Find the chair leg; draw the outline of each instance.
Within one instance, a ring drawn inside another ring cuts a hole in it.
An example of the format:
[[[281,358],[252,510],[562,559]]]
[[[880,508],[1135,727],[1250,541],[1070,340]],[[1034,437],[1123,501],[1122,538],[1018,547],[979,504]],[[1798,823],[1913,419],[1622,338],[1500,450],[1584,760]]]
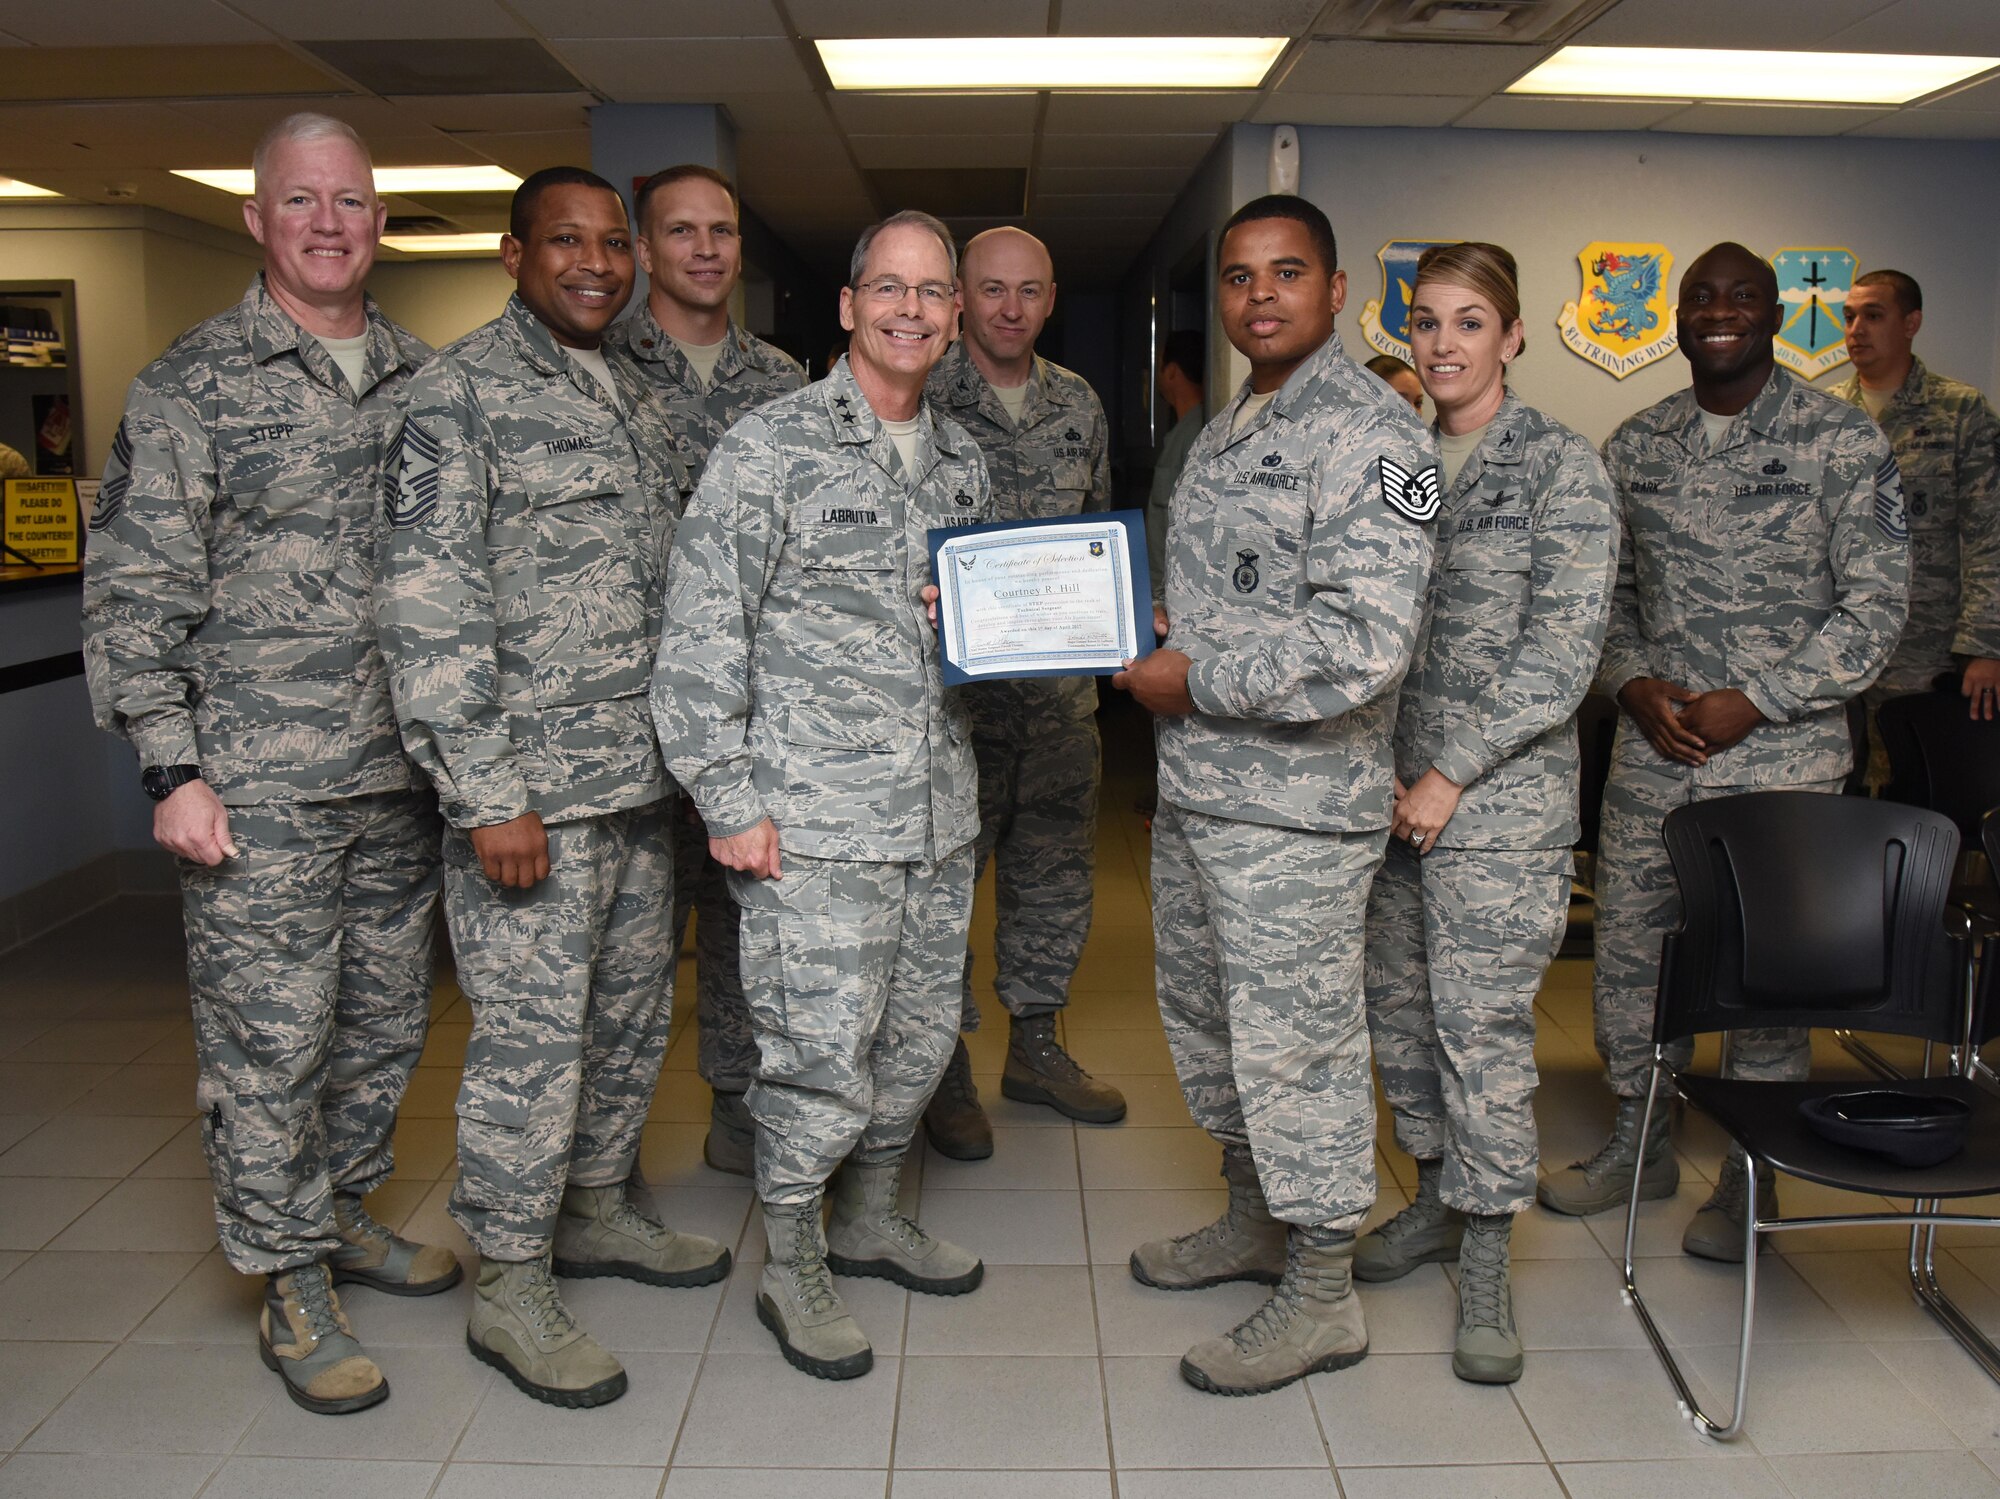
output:
[[[1879,1077],[1889,1081],[1903,1077],[1902,1072],[1869,1043],[1860,1039],[1854,1031],[1846,1029],[1837,1029],[1832,1032],[1835,1039],[1846,1051]]]
[[[1942,1288],[1935,1271],[1936,1224],[1912,1226],[1910,1246],[1909,1272],[1913,1297],[1991,1378],[2000,1383],[2000,1349],[1970,1320]],[[1938,1211],[1938,1199],[1917,1199],[1913,1204],[1913,1212]]]
[[[1722,1424],[1704,1411],[1639,1292],[1635,1277],[1634,1246],[1644,1160],[1643,1149],[1636,1163],[1630,1197],[1622,1268],[1625,1300],[1633,1308],[1654,1351],[1675,1388],[1681,1410],[1700,1433],[1719,1441],[1730,1441],[1742,1433],[1755,1308],[1758,1221],[1756,1211],[1758,1177],[1755,1157],[1747,1157],[1749,1209],[1745,1216],[1744,1275],[1737,1375],[1730,1419]],[[1642,1142],[1654,1111],[1664,1062],[1657,1047],[1642,1124]]]

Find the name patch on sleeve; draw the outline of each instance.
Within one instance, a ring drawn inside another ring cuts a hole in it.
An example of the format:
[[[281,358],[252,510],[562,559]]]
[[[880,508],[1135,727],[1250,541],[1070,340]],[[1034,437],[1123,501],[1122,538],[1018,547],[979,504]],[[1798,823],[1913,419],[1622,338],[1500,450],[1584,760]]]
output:
[[[1441,506],[1441,487],[1439,467],[1434,463],[1412,473],[1384,455],[1378,461],[1382,497],[1391,509],[1413,523],[1422,524],[1434,520]]]

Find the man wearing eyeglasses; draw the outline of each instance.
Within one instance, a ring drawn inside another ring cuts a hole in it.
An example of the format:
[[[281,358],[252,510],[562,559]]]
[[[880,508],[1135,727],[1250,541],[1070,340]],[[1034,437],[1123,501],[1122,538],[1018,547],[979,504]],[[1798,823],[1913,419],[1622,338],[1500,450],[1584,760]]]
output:
[[[992,518],[985,464],[966,432],[927,406],[923,388],[957,326],[956,257],[948,231],[929,215],[904,211],[861,235],[839,303],[851,348],[827,378],[743,417],[716,447],[676,536],[651,703],[670,771],[695,801],[739,908],[742,975],[760,1060],[746,1100],[756,1125],[755,1174],[769,1246],[757,1310],[791,1364],[822,1379],[853,1379],[872,1367],[871,1347],[835,1289],[830,1274],[876,1276],[933,1295],[970,1292],[984,1275],[976,1256],[924,1233],[896,1205],[901,1163],[953,1046],[972,889],[977,780],[966,707],[943,685],[931,625],[927,530]],[[844,1160],[823,1234],[821,1196]]]
[[[1120,1091],[1085,1074],[1057,1038],[1055,1028],[1090,929],[1101,753],[1093,678],[1069,677],[983,683],[968,689],[980,783],[980,831],[975,847],[975,876],[991,856],[996,877],[995,991],[1012,1022],[1001,1093],[1090,1123],[1115,1123],[1127,1110]],[[1036,341],[1054,307],[1056,287],[1047,247],[1022,230],[1005,226],[977,235],[965,247],[960,281],[965,335],[930,374],[930,399],[971,434],[985,457],[1000,520],[1064,517],[1111,508],[1107,426],[1099,399],[1081,377],[1036,355]],[[924,1120],[932,1146],[957,1160],[990,1157],[994,1138],[973,1081],[968,1051],[961,1039]],[[961,1028],[978,1029],[967,952]]]

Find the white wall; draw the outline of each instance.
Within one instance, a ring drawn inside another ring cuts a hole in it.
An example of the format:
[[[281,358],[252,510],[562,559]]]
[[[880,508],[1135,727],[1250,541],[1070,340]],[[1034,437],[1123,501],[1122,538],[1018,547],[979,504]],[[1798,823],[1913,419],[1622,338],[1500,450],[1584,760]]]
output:
[[[1676,353],[1619,382],[1569,352],[1560,341],[1555,318],[1580,289],[1576,251],[1593,239],[1658,241],[1674,252],[1674,276],[1716,240],[1737,239],[1763,255],[1783,245],[1841,245],[1855,250],[1864,268],[1893,265],[1924,284],[1928,319],[1917,352],[1940,371],[1993,390],[2000,340],[2000,206],[1990,188],[2000,164],[2000,143],[1387,129],[1301,128],[1301,192],[1329,212],[1351,284],[1338,327],[1351,355],[1369,357],[1358,320],[1362,306],[1382,292],[1376,249],[1397,238],[1479,238],[1507,246],[1520,264],[1528,352],[1514,368],[1514,386],[1526,398],[1597,443],[1628,415],[1688,383],[1685,361]],[[1231,138],[1229,210],[1264,192],[1269,126],[1236,126]],[[1135,275],[1146,276],[1160,257],[1150,253]]]

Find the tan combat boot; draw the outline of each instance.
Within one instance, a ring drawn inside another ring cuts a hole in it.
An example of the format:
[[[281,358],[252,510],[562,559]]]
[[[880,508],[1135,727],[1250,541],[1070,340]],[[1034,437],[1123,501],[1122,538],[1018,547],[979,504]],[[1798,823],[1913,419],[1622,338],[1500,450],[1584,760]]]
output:
[[[1166,1290],[1193,1290],[1236,1281],[1278,1284],[1286,1270],[1286,1228],[1271,1216],[1249,1152],[1242,1146],[1224,1147],[1222,1173],[1228,1185],[1228,1204],[1220,1219],[1187,1235],[1144,1243],[1130,1255],[1130,1274],[1143,1284]]]
[[[358,1283],[393,1296],[427,1296],[447,1290],[462,1281],[462,1268],[449,1249],[405,1240],[372,1218],[358,1195],[338,1190],[333,1195],[334,1218],[341,1245],[328,1258],[334,1284]]]
[[[1636,1164],[1643,1156],[1642,1201],[1672,1197],[1679,1185],[1679,1164],[1671,1146],[1669,1102],[1665,1097],[1656,1102],[1652,1124],[1642,1144],[1640,1136],[1645,1107],[1645,1098],[1619,1098],[1611,1135],[1595,1154],[1541,1180],[1536,1191],[1539,1202],[1554,1211],[1573,1216],[1589,1216],[1627,1203]]]
[[[1692,1217],[1683,1235],[1682,1248],[1689,1255],[1726,1263],[1742,1263],[1748,1194],[1747,1172],[1741,1150],[1732,1146],[1725,1156],[1717,1184],[1710,1198]],[[1758,1175],[1757,1216],[1766,1220],[1778,1217],[1779,1209],[1774,1172],[1768,1166]],[[1765,1235],[1758,1235],[1759,1253],[1766,1249]]]
[[[1281,1388],[1307,1375],[1349,1367],[1367,1356],[1368,1340],[1360,1299],[1353,1290],[1351,1264],[1354,1236],[1350,1233],[1292,1228],[1287,1269],[1271,1299],[1226,1335],[1196,1345],[1181,1359],[1181,1375],[1191,1385],[1211,1393],[1234,1396],[1257,1394]]]
[[[952,1057],[923,1116],[926,1135],[932,1148],[954,1160],[981,1160],[992,1156],[994,1145],[991,1123],[981,1104],[971,1073],[970,1057],[962,1035],[958,1037]]]
[[[743,1177],[754,1176],[755,1125],[742,1092],[727,1092],[717,1089],[712,1096],[710,1127],[704,1140],[703,1159],[711,1169]]]
[[[976,1255],[930,1235],[900,1211],[898,1201],[901,1161],[869,1166],[850,1160],[835,1179],[826,1236],[828,1265],[835,1274],[883,1278],[910,1289],[934,1295],[960,1295],[977,1288],[983,1277],[983,1263]]]
[[[1423,1264],[1456,1261],[1465,1231],[1465,1216],[1442,1201],[1439,1192],[1441,1161],[1418,1161],[1419,1183],[1415,1199],[1406,1208],[1357,1241],[1353,1269],[1355,1277],[1365,1282],[1387,1282],[1403,1277]]]
[[[768,1253],[760,1284],[757,1307],[759,1320],[773,1333],[786,1360],[797,1368],[820,1379],[845,1380],[865,1375],[872,1367],[872,1348],[832,1284],[819,1222],[820,1205],[817,1199],[799,1204],[763,1204]]]
[[[316,1263],[269,1276],[260,1318],[259,1352],[264,1365],[279,1374],[292,1401],[303,1408],[320,1414],[345,1414],[369,1408],[389,1398],[389,1385],[378,1367],[364,1352],[341,1309],[326,1265]]]
[[[498,1262],[481,1257],[466,1337],[472,1356],[502,1372],[525,1395],[567,1409],[594,1407],[614,1401],[627,1391],[627,1375],[616,1359],[579,1326],[562,1301],[546,1257],[523,1262]]]
[[[1452,1364],[1454,1374],[1463,1381],[1486,1384],[1508,1384],[1518,1381],[1524,1369],[1524,1350],[1514,1319],[1511,1295],[1511,1214],[1477,1215],[1468,1219],[1460,1256],[1459,1313]]]
[[[1056,1039],[1054,1014],[1012,1018],[1007,1060],[1001,1081],[1001,1094],[1014,1101],[1046,1105],[1073,1119],[1093,1123],[1114,1123],[1124,1118],[1128,1107],[1120,1091],[1089,1076]]]
[[[625,1183],[602,1187],[566,1186],[554,1233],[553,1268],[556,1274],[569,1278],[620,1277],[660,1286],[689,1287],[710,1284],[727,1276],[732,1262],[726,1247],[699,1235],[675,1232],[647,1217],[628,1201]]]

